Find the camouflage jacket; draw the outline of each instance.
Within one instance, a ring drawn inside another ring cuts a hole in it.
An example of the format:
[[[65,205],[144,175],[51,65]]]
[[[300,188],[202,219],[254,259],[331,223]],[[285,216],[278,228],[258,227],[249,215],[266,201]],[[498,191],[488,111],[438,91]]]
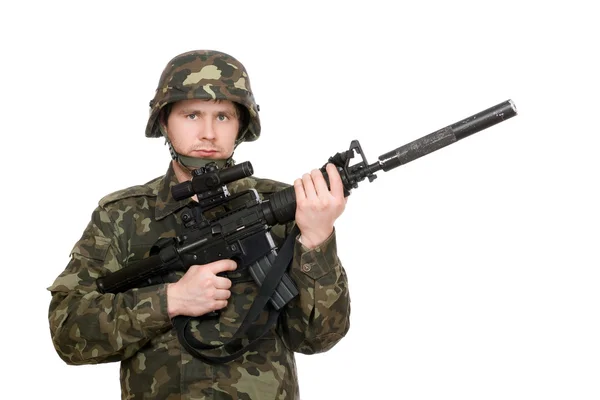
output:
[[[227,364],[207,364],[189,354],[180,344],[167,313],[166,284],[137,288],[118,294],[101,294],[96,290],[95,279],[147,256],[150,248],[160,237],[177,236],[182,229],[177,212],[191,200],[176,201],[172,198],[170,188],[178,182],[171,166],[166,175],[139,186],[132,187],[104,197],[92,214],[91,221],[71,252],[71,260],[49,289],[52,295],[49,311],[49,321],[53,343],[59,355],[66,363],[76,365],[120,361],[122,399],[299,399],[294,352],[309,354],[326,351],[335,345],[349,330],[350,302],[346,274],[336,254],[335,232],[319,247],[309,250],[296,239],[293,261],[289,273],[301,293],[286,306],[276,326],[261,339],[258,348]],[[259,288],[249,277],[234,271],[231,276],[234,281],[231,299],[215,324],[198,326],[196,335],[206,343],[225,338],[235,331]],[[234,193],[253,187],[264,197],[287,186],[278,182],[250,177],[229,184],[229,192]],[[277,225],[271,230],[276,241],[281,241],[290,228]]]

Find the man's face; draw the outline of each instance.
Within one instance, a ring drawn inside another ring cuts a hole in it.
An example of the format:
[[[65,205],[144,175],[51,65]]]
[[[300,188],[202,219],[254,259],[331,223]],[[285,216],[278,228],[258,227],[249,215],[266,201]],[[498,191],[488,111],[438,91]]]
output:
[[[239,120],[235,106],[231,101],[222,100],[218,102],[211,100],[190,99],[177,102],[173,105],[167,121],[167,134],[175,150],[180,154],[197,158],[216,159],[227,159],[233,154],[234,146],[239,128]]]

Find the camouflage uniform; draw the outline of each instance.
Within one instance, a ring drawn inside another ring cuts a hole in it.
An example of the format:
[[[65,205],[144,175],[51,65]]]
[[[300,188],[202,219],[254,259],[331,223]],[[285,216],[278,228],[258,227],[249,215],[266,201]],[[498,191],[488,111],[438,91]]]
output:
[[[148,256],[150,248],[160,237],[177,236],[183,231],[178,212],[192,200],[174,201],[170,188],[178,183],[171,165],[166,174],[145,184],[116,192],[101,199],[84,233],[72,250],[71,261],[49,289],[52,294],[49,312],[50,328],[54,345],[59,355],[66,363],[76,365],[120,361],[122,399],[299,399],[294,352],[310,354],[326,351],[335,345],[349,330],[350,302],[346,274],[337,256],[335,232],[316,249],[307,249],[296,239],[293,261],[289,273],[301,292],[285,309],[276,326],[261,339],[257,348],[226,364],[207,364],[189,354],[180,344],[167,312],[166,283],[140,288],[117,294],[101,294],[96,290],[95,279]],[[230,300],[218,319],[198,324],[195,335],[205,343],[226,339],[235,332],[258,291],[258,287],[244,269],[228,273],[233,283]],[[262,197],[289,186],[275,181],[250,177],[228,184],[231,194],[254,187]],[[286,226],[276,225],[271,232],[279,244],[291,227],[291,223]],[[264,322],[267,315],[262,315],[258,322]]]

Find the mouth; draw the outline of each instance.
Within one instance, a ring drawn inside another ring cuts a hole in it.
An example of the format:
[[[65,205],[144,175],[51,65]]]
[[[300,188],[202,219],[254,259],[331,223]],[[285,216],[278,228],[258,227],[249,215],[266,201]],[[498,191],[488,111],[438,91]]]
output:
[[[212,156],[216,155],[218,152],[215,150],[194,150],[190,153],[192,153],[192,155],[196,157],[209,158]]]

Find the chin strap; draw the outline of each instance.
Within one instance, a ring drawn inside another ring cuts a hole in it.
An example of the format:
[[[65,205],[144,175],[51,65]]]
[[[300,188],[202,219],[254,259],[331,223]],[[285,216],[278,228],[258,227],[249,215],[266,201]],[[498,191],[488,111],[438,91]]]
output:
[[[171,150],[172,158],[184,167],[191,171],[205,166],[207,164],[212,162],[216,164],[219,169],[220,169],[232,166],[235,163],[232,157],[223,160],[199,158],[191,157],[180,155],[173,150]],[[172,147],[169,142],[170,150]],[[175,156],[172,155],[175,154]]]

